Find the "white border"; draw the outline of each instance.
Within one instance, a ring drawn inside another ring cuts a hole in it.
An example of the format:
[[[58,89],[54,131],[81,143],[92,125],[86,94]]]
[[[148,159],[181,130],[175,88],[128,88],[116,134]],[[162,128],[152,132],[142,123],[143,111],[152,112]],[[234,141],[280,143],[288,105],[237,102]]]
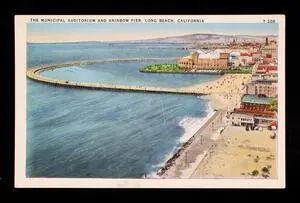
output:
[[[198,16],[194,15],[186,16],[155,15],[139,16],[141,15],[131,16],[126,15],[118,16],[80,16],[76,15],[70,16],[29,16],[17,15],[15,18],[15,94],[15,188],[34,188],[38,187],[57,188],[285,188],[285,15],[208,15]],[[144,19],[149,17],[158,19],[159,18],[204,19],[206,23],[262,23],[262,19],[275,19],[279,23],[278,54],[279,79],[278,82],[278,116],[279,122],[278,151],[278,172],[278,179],[105,179],[95,178],[91,179],[85,178],[26,178],[25,174],[26,154],[26,50],[27,28],[26,24],[30,22],[30,17],[39,18],[48,18],[52,17],[59,18],[83,18],[87,19],[96,18],[139,18]]]

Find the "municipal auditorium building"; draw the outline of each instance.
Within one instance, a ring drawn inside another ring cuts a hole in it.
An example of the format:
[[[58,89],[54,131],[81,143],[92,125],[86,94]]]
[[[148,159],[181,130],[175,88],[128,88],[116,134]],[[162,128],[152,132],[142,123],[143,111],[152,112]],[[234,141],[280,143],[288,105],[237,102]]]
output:
[[[185,57],[180,58],[177,60],[177,64],[181,67],[189,68],[202,69],[226,69],[228,68],[229,60],[229,53],[221,52],[223,51],[216,49],[218,50],[198,50],[194,52],[190,55]]]

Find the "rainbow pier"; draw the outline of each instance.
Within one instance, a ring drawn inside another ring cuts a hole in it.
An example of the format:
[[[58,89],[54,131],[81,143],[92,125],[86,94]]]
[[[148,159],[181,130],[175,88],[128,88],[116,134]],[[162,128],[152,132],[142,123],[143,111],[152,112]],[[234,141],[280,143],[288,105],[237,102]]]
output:
[[[104,90],[119,91],[142,92],[161,93],[180,94],[201,95],[205,95],[205,94],[192,88],[184,88],[186,87],[174,88],[157,87],[147,86],[135,86],[115,84],[90,82],[77,82],[73,81],[61,80],[45,77],[39,74],[42,72],[49,70],[53,70],[59,68],[74,66],[82,65],[95,64],[119,62],[142,61],[146,61],[173,60],[177,58],[131,58],[129,59],[121,59],[99,60],[76,61],[58,64],[50,64],[42,65],[27,69],[27,77],[31,79],[36,81],[53,85],[66,87],[71,88],[78,88],[91,89]]]

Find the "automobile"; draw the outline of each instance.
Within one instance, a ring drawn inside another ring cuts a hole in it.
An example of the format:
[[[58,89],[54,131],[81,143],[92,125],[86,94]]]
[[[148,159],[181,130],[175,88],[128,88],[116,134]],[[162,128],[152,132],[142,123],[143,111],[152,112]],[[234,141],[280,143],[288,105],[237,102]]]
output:
[[[219,134],[223,134],[221,133],[223,132],[225,128],[223,126],[220,130],[219,128]]]
[[[275,139],[277,135],[277,133],[275,131],[274,133],[270,135],[271,140],[272,139]]]

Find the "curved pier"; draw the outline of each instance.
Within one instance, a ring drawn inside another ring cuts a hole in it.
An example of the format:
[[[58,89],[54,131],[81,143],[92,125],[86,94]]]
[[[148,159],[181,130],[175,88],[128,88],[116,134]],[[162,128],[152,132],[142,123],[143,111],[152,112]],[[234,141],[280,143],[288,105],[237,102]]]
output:
[[[143,86],[139,86],[121,85],[104,83],[86,82],[77,82],[73,81],[61,80],[45,77],[40,75],[41,72],[49,70],[77,65],[98,64],[117,62],[143,61],[173,60],[177,58],[132,58],[130,59],[121,59],[99,60],[76,61],[58,64],[48,64],[35,67],[27,69],[27,77],[33,80],[54,85],[62,86],[66,87],[75,88],[83,88],[90,89],[109,90],[124,91],[141,92],[163,93],[184,94],[195,94],[199,95],[200,94],[204,95],[205,94],[195,90],[182,87],[180,88],[169,88],[159,87]]]

